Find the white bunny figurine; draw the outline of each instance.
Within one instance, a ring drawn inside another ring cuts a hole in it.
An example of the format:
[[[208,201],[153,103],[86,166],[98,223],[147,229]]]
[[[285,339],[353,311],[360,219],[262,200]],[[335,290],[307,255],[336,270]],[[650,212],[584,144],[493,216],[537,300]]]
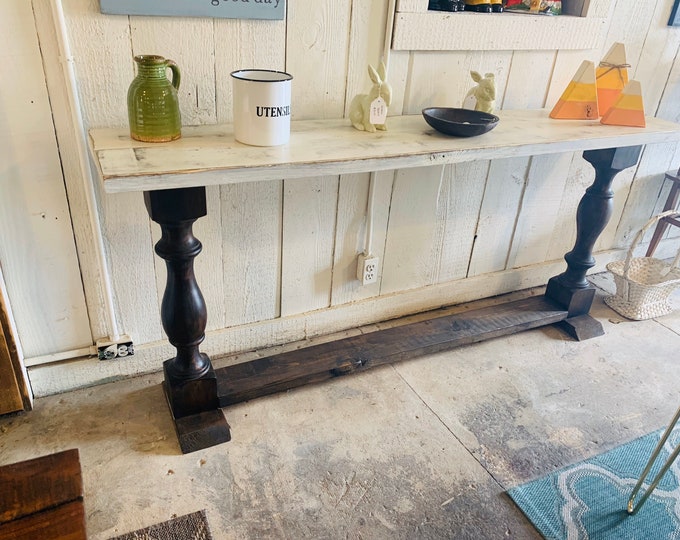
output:
[[[465,96],[466,101],[469,96],[474,96],[476,103],[474,110],[489,113],[493,112],[495,104],[496,91],[494,73],[489,73],[485,74],[484,79],[477,71],[471,71],[470,73],[473,80],[478,83],[476,87],[475,85]]]
[[[356,129],[369,132],[374,132],[377,130],[387,130],[385,123],[375,124],[371,123],[371,105],[380,97],[384,101],[385,113],[391,102],[392,94],[391,86],[386,81],[386,69],[385,64],[381,61],[377,71],[372,66],[368,65],[368,72],[373,85],[368,94],[359,94],[355,96],[350,105],[349,112],[349,117],[352,124]]]

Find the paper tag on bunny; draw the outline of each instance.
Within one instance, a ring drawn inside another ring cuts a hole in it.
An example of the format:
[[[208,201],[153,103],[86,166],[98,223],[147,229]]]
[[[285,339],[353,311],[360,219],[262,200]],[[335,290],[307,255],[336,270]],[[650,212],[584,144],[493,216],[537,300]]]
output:
[[[465,99],[462,105],[463,110],[464,109],[475,110],[477,104],[477,100],[475,96],[471,95],[466,98]]]
[[[385,123],[387,115],[387,106],[385,101],[381,96],[371,102],[370,109],[370,115],[369,120],[371,124],[377,125],[381,125]]]

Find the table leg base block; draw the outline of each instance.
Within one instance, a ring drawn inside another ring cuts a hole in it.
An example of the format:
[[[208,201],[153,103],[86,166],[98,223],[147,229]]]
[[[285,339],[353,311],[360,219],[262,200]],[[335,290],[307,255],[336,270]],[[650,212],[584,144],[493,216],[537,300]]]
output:
[[[586,288],[570,288],[563,285],[560,281],[558,276],[549,279],[547,286],[545,296],[555,301],[566,309],[570,317],[588,314],[592,305],[595,294],[595,289],[591,284]]]
[[[556,325],[577,341],[581,341],[604,335],[604,330],[601,323],[589,315],[579,315],[579,316],[567,318]]]
[[[219,408],[219,403],[217,397],[217,381],[214,369],[211,367],[207,373],[198,379],[188,380],[180,380],[175,378],[170,374],[168,369],[172,360],[168,360],[163,363],[165,380],[164,387],[169,404],[174,418],[180,418]]]
[[[221,408],[175,419],[174,420],[178,439],[182,453],[185,454],[204,449],[227,442],[231,440],[230,427],[225,418]]]

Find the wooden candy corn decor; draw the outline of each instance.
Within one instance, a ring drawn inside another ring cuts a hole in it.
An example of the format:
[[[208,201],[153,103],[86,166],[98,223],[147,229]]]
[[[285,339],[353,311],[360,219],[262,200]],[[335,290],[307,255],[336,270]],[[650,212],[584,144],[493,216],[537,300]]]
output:
[[[626,63],[626,58],[625,47],[623,43],[614,43],[599,65],[596,71],[597,89],[598,103],[600,114],[605,114],[614,103],[625,86],[628,82],[628,72],[627,68],[631,66]]]
[[[639,127],[646,127],[643,102],[641,92],[641,86],[639,81],[631,80],[623,89],[613,105],[605,113],[601,119],[601,124]]]
[[[595,69],[594,63],[590,61],[584,61],[552,110],[549,116],[555,119],[594,119],[599,118]]]

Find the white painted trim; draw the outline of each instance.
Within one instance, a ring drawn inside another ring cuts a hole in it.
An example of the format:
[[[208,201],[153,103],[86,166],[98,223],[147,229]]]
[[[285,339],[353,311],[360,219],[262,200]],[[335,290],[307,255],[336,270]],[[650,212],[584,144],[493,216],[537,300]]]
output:
[[[96,356],[98,353],[96,346],[89,347],[65,351],[50,354],[27,358],[24,359],[24,365],[27,367],[33,367],[46,364],[60,362],[66,360],[70,360],[90,356]]]

